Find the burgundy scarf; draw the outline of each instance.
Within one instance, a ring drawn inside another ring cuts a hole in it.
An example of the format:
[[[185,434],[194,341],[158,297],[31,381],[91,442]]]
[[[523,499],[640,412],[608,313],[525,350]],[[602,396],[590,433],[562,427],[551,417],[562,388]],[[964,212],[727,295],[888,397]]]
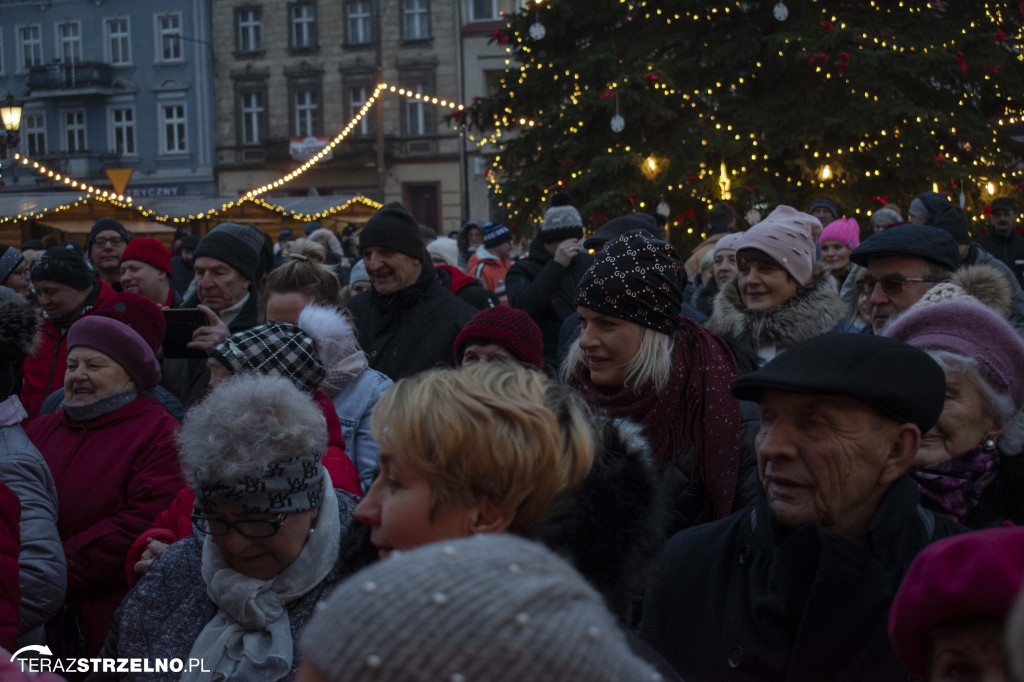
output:
[[[994,450],[985,450],[981,444],[956,456],[935,462],[926,466],[911,468],[910,475],[920,489],[923,505],[941,516],[962,524],[968,515],[977,507],[986,488],[996,477],[999,462],[998,453]]]
[[[729,393],[728,386],[738,373],[735,362],[727,345],[720,337],[687,318],[680,318],[680,328],[675,334],[671,376],[665,388],[660,393],[643,386],[638,390],[623,388],[612,394],[592,383],[586,365],[579,365],[567,382],[576,389],[593,408],[611,417],[625,417],[643,425],[653,450],[656,463],[675,462],[687,452],[692,443],[695,451],[694,467],[704,480],[706,488],[704,508],[707,519],[720,519],[731,514],[738,479],[740,411],[739,402]]]

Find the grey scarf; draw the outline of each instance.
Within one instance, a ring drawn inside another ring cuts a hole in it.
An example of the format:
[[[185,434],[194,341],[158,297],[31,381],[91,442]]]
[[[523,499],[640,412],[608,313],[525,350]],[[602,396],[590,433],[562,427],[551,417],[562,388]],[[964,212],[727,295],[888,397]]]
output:
[[[180,677],[182,682],[245,680],[249,682],[274,682],[287,676],[293,664],[293,643],[287,605],[316,588],[330,573],[338,557],[341,531],[337,499],[326,471],[323,477],[323,499],[316,528],[295,561],[279,575],[267,581],[250,578],[230,568],[210,536],[205,537],[202,553],[202,573],[209,597],[218,607],[217,613],[199,634],[188,657],[201,659],[211,675],[188,671]]]
[[[65,414],[71,419],[78,422],[86,422],[101,416],[118,410],[135,400],[139,395],[137,390],[130,389],[122,392],[113,393],[83,405],[70,405],[64,402],[62,408]]]

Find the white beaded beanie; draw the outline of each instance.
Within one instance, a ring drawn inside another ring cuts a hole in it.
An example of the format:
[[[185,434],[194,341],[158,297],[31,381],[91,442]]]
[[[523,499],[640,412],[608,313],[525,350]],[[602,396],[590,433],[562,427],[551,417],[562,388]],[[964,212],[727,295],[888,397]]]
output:
[[[653,667],[634,654],[601,597],[571,566],[540,544],[507,534],[489,534],[433,544],[407,552],[397,552],[345,580],[321,606],[301,635],[300,645],[305,661],[311,663],[332,682],[354,681],[423,682],[496,682],[532,680],[558,680],[562,682],[638,682],[663,680]]]

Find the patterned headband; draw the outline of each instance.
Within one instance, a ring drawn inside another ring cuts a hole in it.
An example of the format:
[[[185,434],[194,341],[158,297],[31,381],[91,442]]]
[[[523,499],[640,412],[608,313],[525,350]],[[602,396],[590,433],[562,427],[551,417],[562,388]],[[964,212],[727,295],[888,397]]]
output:
[[[306,511],[320,507],[323,495],[322,486],[326,471],[321,463],[322,453],[317,453],[273,462],[254,474],[248,474],[236,480],[195,481],[196,506],[206,512],[223,505],[237,504],[246,511],[256,513],[290,513]]]

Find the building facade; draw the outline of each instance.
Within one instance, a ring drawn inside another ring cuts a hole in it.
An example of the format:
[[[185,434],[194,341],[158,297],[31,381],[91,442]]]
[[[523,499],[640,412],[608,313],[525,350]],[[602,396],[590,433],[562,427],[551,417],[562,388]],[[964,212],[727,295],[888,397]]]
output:
[[[126,0],[0,0],[0,95],[11,93],[24,104],[18,151],[60,173],[91,184],[108,186],[106,169],[132,169],[126,193],[139,198],[215,193],[216,188],[209,0],[163,0],[158,6]],[[53,186],[52,181],[24,167],[5,170],[6,192],[37,192]]]
[[[353,121],[380,82],[439,99],[464,103],[485,93],[486,72],[504,68],[504,48],[486,44],[495,27],[503,24],[501,13],[514,7],[515,0],[224,0],[212,4],[216,102],[218,178],[222,195],[241,194],[282,177],[316,152]],[[458,228],[465,219],[490,220],[484,168],[476,151],[444,117],[451,112],[426,101],[385,92],[379,102],[380,112],[372,108],[328,157],[297,177],[271,191],[280,194],[361,194],[379,201],[403,201],[424,224],[443,232]]]

